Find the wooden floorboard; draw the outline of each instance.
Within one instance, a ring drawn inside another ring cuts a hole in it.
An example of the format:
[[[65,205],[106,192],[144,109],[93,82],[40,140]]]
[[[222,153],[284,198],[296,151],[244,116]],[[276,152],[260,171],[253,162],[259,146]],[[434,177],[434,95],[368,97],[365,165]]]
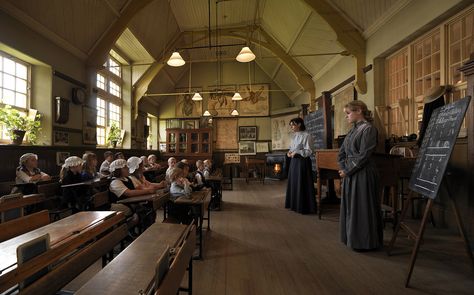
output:
[[[284,197],[286,182],[269,182],[264,185],[257,183],[247,184],[241,181],[235,181],[233,191],[224,191],[223,211],[212,213],[212,231],[205,234],[204,260],[194,262],[194,294],[471,294],[474,289],[474,274],[467,261],[460,240],[442,230],[428,230],[426,240],[422,247],[412,278],[412,288],[403,288],[412,244],[401,234],[393,256],[389,257],[382,251],[366,253],[353,252],[339,241],[338,207],[328,207],[320,221],[313,215],[301,215],[284,208]],[[388,225],[384,235],[386,245],[392,235]]]

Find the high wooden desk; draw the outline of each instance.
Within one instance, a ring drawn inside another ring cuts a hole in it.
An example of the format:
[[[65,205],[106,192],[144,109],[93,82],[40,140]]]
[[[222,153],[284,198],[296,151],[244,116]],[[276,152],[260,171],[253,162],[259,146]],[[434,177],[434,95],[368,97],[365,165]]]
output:
[[[393,155],[378,153],[373,153],[373,159],[380,176],[380,186],[384,188],[386,187],[390,187],[390,192],[393,199],[391,210],[394,220],[396,225],[397,209],[398,183],[401,171],[400,169],[400,165],[402,157],[397,155]],[[318,177],[317,178],[317,196],[316,194],[318,216],[321,220],[321,194],[322,180],[327,179],[336,179],[340,178],[338,172],[340,168],[337,160],[339,151],[338,149],[326,149],[322,150],[316,150],[315,155],[316,160]]]
[[[168,245],[171,248],[176,246],[186,229],[187,225],[164,223],[155,223],[146,230],[123,251],[81,288],[75,293],[76,295],[103,294],[125,295],[136,294],[148,294],[153,284],[155,276],[155,270],[158,259],[163,253]]]
[[[87,212],[80,212],[71,216],[16,237],[0,243],[0,293],[13,286],[17,283],[14,278],[20,275],[16,274],[17,266],[17,255],[16,251],[17,247],[31,240],[46,234],[50,234],[50,246],[53,252],[55,248],[64,248],[64,252],[69,248],[64,245],[81,235],[85,237],[81,240],[85,242],[94,237],[92,231],[100,233],[116,225],[124,219],[123,214],[112,211],[91,211]],[[57,258],[58,260],[69,253],[61,252]],[[79,246],[81,242],[78,238],[74,243]],[[71,247],[70,253],[78,247]],[[99,225],[103,225],[100,230],[96,230]],[[23,268],[27,267],[26,263]],[[91,232],[89,236],[88,232]]]
[[[203,235],[203,223],[207,218],[207,230],[210,230],[210,216],[211,212],[209,206],[210,199],[211,195],[211,189],[205,189],[193,192],[189,197],[183,196],[178,198],[174,200],[170,199],[175,205],[192,206],[198,206],[199,210],[198,216],[194,216],[197,220],[196,224],[198,225],[197,229],[199,234],[199,259],[203,258],[202,257]],[[206,219],[205,215],[205,211],[206,207],[208,213]]]

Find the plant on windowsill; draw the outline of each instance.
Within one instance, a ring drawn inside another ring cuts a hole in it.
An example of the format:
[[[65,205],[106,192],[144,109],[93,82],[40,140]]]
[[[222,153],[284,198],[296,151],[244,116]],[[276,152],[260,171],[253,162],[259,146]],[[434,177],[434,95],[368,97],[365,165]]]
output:
[[[38,133],[41,129],[40,114],[36,114],[34,117],[28,116],[21,112],[15,109],[8,105],[7,105],[0,109],[0,123],[3,124],[6,129],[8,134],[12,141],[12,144],[16,145],[20,145],[23,141],[24,136],[27,135],[29,143],[34,144],[36,143]]]
[[[116,148],[117,144],[120,143],[121,139],[121,131],[122,131],[119,127],[116,122],[113,122],[111,126],[110,127],[107,138],[107,142],[114,148]]]

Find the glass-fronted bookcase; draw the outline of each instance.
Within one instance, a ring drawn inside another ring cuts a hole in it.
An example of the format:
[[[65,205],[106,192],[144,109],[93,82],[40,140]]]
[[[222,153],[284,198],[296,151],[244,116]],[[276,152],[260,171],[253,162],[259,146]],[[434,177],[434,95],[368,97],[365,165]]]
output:
[[[166,154],[169,156],[178,156],[182,157],[191,156],[202,156],[204,157],[212,155],[212,129],[207,128],[195,129],[191,129],[171,128],[166,130]]]

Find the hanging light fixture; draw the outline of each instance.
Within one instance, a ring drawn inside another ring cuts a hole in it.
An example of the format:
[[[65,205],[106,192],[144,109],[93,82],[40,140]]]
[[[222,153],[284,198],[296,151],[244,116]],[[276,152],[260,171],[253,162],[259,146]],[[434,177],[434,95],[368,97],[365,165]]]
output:
[[[192,98],[193,101],[202,101],[203,99],[201,95],[200,96],[199,92],[196,92]]]
[[[237,109],[234,109],[231,113],[232,116],[239,116],[239,111],[238,113]]]
[[[183,59],[179,53],[180,52],[174,51],[171,56],[167,62],[167,63],[169,66],[178,67],[183,66],[185,63],[184,59]]]
[[[243,99],[239,93],[237,92],[235,92],[234,96],[232,98],[233,101],[239,101]]]
[[[211,115],[209,111],[207,109],[203,114],[203,116],[208,117],[212,116]]]
[[[243,47],[238,55],[237,54],[236,60],[240,62],[248,62],[253,61],[256,57],[249,47],[245,46],[246,47]]]

